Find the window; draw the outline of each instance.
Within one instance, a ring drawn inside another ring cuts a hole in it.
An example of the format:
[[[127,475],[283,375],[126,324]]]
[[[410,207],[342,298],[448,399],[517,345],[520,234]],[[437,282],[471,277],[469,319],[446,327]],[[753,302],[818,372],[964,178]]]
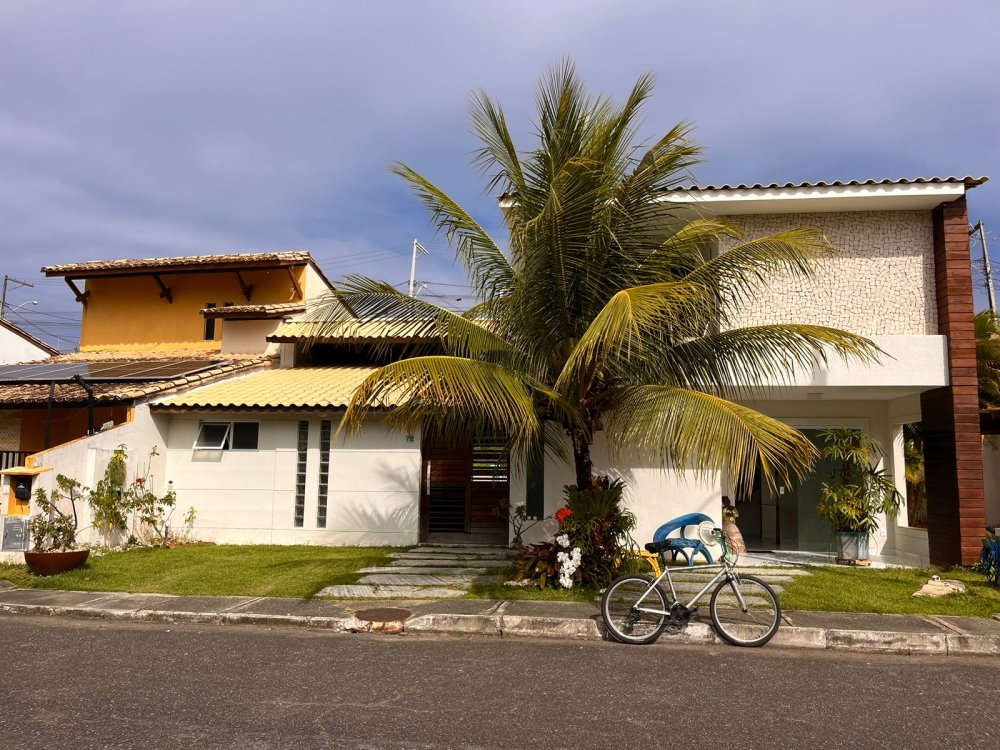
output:
[[[216,331],[216,320],[213,318],[206,317],[204,323],[204,340],[214,340]],[[217,305],[213,302],[208,302],[204,304],[206,309],[214,309]]]
[[[195,450],[254,450],[258,449],[259,427],[259,422],[206,422],[202,424],[194,446]]]
[[[472,453],[472,474],[471,479],[474,484],[503,484],[509,482],[509,455],[505,439],[501,437],[478,437],[473,440]]]
[[[306,481],[308,450],[309,428],[309,420],[301,420],[298,424],[297,447],[297,463],[294,514],[294,527],[304,527],[304,521]]]
[[[330,455],[332,424],[332,420],[322,420],[320,424],[320,463],[318,497],[317,518],[317,528],[325,528],[327,524],[327,509]]]

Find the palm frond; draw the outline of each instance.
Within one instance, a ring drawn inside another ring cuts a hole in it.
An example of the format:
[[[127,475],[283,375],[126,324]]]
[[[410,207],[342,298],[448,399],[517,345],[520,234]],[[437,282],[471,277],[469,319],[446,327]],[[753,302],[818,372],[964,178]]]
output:
[[[816,275],[818,263],[835,252],[820,230],[812,227],[800,227],[745,241],[708,260],[692,272],[689,278],[714,289],[720,301],[725,301],[725,309],[732,311],[758,299],[762,288],[766,287],[778,276],[795,276],[810,280]]]
[[[594,369],[603,358],[628,359],[643,352],[643,348],[662,342],[672,330],[677,338],[684,339],[689,322],[703,319],[711,310],[705,304],[704,290],[686,280],[675,282],[664,282],[621,290],[614,295],[592,321],[566,359],[566,363],[556,382],[556,388],[563,391],[570,382],[577,381],[585,371]]]
[[[790,426],[752,409],[703,392],[670,386],[645,385],[633,387],[622,392],[607,424],[609,444],[615,454],[621,457],[630,453],[659,458],[665,464],[681,470],[690,469],[700,472],[727,471],[732,482],[740,486],[750,486],[759,462],[765,480],[771,485],[808,473],[817,455],[817,450],[807,438]]]
[[[543,437],[542,413],[528,378],[522,373],[480,360],[448,356],[422,356],[408,358],[383,366],[367,377],[357,389],[341,421],[338,432],[359,428],[372,409],[393,403],[398,405],[387,413],[387,422],[394,427],[413,429],[432,424],[440,433],[474,434],[478,433],[507,435],[512,446],[524,453],[525,446],[538,445]]]
[[[646,376],[670,384],[707,391],[733,397],[752,389],[768,388],[791,384],[798,375],[810,373],[814,366],[826,364],[831,354],[846,362],[877,363],[884,352],[868,338],[834,328],[802,324],[771,324],[729,330],[691,338],[673,346],[644,363]]]
[[[977,357],[977,369],[981,406],[986,407],[1000,406],[1000,320],[988,309],[976,314],[974,321]]]
[[[506,256],[490,235],[453,199],[417,172],[404,164],[395,164],[392,171],[409,182],[416,195],[430,212],[435,226],[453,246],[467,270],[477,294],[482,297],[491,297],[505,293],[512,285],[515,272]]]

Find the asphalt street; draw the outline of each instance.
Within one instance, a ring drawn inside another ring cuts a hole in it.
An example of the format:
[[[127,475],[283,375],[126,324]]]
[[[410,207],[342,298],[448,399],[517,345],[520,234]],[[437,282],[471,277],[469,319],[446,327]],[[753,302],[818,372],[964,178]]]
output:
[[[610,643],[351,635],[256,627],[123,624],[51,618],[0,616],[0,749],[75,748],[547,748],[691,747],[696,748],[996,748],[1000,735],[996,711],[1000,662],[995,658],[884,656],[794,650],[691,646],[628,647]]]

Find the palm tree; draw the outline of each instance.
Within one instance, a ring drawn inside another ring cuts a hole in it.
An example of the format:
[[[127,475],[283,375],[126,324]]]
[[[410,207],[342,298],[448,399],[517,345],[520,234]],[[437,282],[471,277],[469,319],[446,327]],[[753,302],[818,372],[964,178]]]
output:
[[[1000,408],[1000,320],[991,310],[987,309],[975,314],[975,329],[980,406],[984,408]]]
[[[816,452],[810,441],[790,426],[733,401],[748,390],[787,381],[795,368],[836,356],[873,361],[880,351],[865,338],[832,328],[792,323],[735,328],[740,313],[772,278],[783,275],[812,278],[819,258],[832,251],[818,229],[802,228],[744,241],[736,227],[718,219],[699,218],[676,225],[682,213],[662,202],[662,192],[682,183],[701,153],[682,122],[650,146],[636,144],[637,117],[653,90],[653,76],[642,75],[623,104],[587,93],[569,60],[552,68],[537,88],[537,144],[527,153],[516,149],[500,105],[479,91],[470,104],[472,126],[482,145],[474,160],[487,176],[487,190],[500,192],[510,238],[507,251],[455,200],[410,167],[398,163],[393,170],[410,184],[456,252],[481,302],[462,314],[404,295],[383,281],[349,276],[313,316],[333,327],[345,314],[366,320],[415,323],[441,337],[437,350],[412,349],[408,356],[377,369],[357,390],[340,426],[354,428],[391,393],[404,404],[388,413],[391,425],[454,434],[505,434],[514,459],[536,460],[542,449],[573,460],[578,487],[592,482],[591,447],[602,429],[613,458],[632,453],[656,456],[663,464],[729,472],[735,481],[748,483],[759,464],[768,480],[809,470]],[[725,253],[711,255],[720,242],[737,243]]]

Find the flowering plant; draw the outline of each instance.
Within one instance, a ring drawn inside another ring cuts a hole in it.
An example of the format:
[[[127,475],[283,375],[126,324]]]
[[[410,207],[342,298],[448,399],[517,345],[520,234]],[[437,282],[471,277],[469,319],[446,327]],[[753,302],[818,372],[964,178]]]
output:
[[[157,543],[167,546],[169,532],[169,520],[176,502],[176,495],[171,481],[163,495],[157,495],[152,489],[151,463],[158,453],[155,447],[151,449],[145,467],[141,467],[130,483],[127,478],[127,446],[123,444],[116,448],[108,463],[103,477],[97,484],[96,489],[88,491],[88,501],[94,513],[94,526],[110,535],[127,532],[131,523],[139,523],[140,529],[137,533],[155,539]]]
[[[566,503],[565,512],[561,525],[561,531],[581,553],[574,572],[575,580],[588,587],[597,588],[607,585],[619,572],[622,560],[628,558],[623,552],[634,545],[629,534],[635,525],[635,516],[621,505],[625,485],[622,481],[600,476],[594,478],[591,486],[584,488],[569,486],[565,487]]]

